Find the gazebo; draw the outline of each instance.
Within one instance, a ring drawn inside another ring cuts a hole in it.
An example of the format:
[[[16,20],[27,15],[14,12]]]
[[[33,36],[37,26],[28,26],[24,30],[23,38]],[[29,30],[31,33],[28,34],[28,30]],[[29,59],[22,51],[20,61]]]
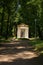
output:
[[[20,23],[17,27],[17,38],[29,38],[29,26],[23,23],[21,25]]]

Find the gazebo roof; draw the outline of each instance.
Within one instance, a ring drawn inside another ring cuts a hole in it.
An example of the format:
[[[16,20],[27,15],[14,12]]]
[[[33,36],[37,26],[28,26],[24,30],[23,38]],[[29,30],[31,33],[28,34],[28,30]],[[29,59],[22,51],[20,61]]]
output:
[[[28,25],[26,24],[22,23],[17,26],[19,27],[28,27]]]

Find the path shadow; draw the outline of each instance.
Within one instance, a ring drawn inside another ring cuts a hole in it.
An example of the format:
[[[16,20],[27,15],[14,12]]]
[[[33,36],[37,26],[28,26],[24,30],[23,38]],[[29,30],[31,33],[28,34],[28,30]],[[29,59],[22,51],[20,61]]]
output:
[[[8,43],[4,44],[0,47],[0,60],[1,60],[1,56],[2,56],[2,60],[3,60],[3,58],[5,58],[6,57],[6,58],[10,56],[11,58],[10,58],[11,61],[9,61],[9,58],[8,58],[8,61],[6,61],[6,59],[5,59],[5,61],[0,61],[0,65],[43,65],[43,54],[36,57],[33,57],[33,58],[28,58],[29,54],[27,52],[29,52],[29,53],[32,52],[33,55],[33,52],[37,53],[34,50],[34,46],[31,45],[31,44],[29,44],[29,41],[23,41],[22,39],[21,41],[17,41],[18,42],[14,41],[14,42],[11,42],[11,44],[8,44]],[[17,57],[19,58],[14,59],[16,55],[18,55]],[[24,58],[27,55],[27,58]],[[12,57],[14,57],[14,58],[11,60]],[[21,56],[24,55],[24,57]],[[20,56],[20,57],[18,57],[18,56]],[[23,54],[22,54],[23,51]],[[7,54],[7,57],[6,57]],[[26,51],[28,51],[26,52]],[[25,54],[26,53],[26,55]],[[25,52],[25,53],[24,52]],[[20,53],[20,54],[19,53]],[[19,54],[19,55],[18,54]],[[10,56],[11,55],[11,56]],[[4,56],[4,57],[3,57]],[[11,57],[12,56],[12,57]]]
[[[31,45],[28,40],[21,40],[19,41],[15,41],[10,43],[6,43],[2,44],[1,48],[0,46],[1,50],[0,48],[0,54],[14,54],[25,51],[33,51],[34,52],[33,48],[34,50],[34,46]]]
[[[43,65],[43,55],[41,55],[35,58],[29,59],[25,59],[19,58],[15,60],[14,60],[11,62],[0,62],[0,65]]]

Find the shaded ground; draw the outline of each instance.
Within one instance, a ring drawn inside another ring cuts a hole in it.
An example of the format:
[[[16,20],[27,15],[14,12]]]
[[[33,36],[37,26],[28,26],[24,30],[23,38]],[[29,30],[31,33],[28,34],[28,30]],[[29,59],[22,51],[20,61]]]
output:
[[[0,65],[43,65],[43,55],[39,55],[35,50],[34,52],[34,45],[33,47],[30,43],[29,45],[29,41],[16,41],[18,42],[14,41],[16,42],[12,42],[9,44],[10,43],[2,44],[4,45],[0,47]]]

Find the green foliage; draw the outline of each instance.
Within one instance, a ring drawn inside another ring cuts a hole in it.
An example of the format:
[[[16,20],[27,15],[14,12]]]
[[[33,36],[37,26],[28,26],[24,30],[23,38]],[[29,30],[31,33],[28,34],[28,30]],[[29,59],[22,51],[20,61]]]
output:
[[[35,35],[35,19],[37,19],[36,23],[37,21],[37,27],[39,26],[41,28],[37,28],[36,33],[37,33],[37,36],[39,32],[39,35],[40,35],[39,37],[41,37],[42,39],[43,37],[42,38],[43,34],[43,2],[42,0],[6,0],[8,1],[4,0],[0,0],[0,36],[7,38],[10,36],[16,36],[17,28],[17,24],[21,23],[25,23],[29,25],[30,31],[30,37],[34,37]],[[42,32],[41,36],[39,30],[40,31]]]

